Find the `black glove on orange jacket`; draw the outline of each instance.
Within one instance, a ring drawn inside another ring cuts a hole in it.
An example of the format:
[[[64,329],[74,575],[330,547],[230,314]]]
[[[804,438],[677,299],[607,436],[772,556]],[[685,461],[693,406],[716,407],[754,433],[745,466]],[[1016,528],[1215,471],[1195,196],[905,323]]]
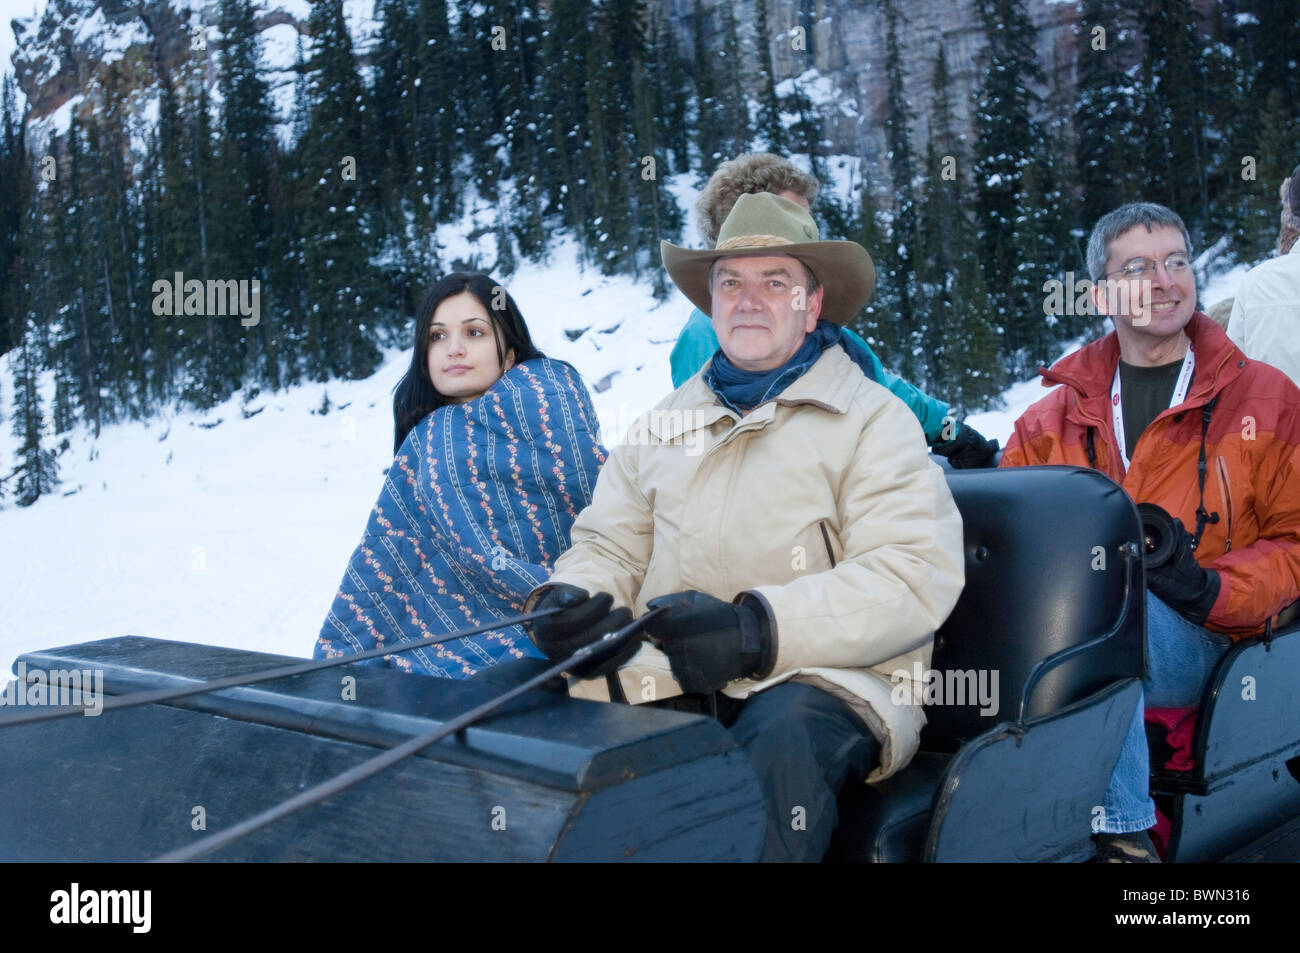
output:
[[[976,430],[965,423],[961,423],[953,440],[945,444],[940,444],[933,447],[934,453],[947,457],[953,468],[958,469],[992,467],[999,445],[997,440],[988,440]]]
[[[1175,549],[1169,560],[1159,567],[1148,570],[1146,576],[1147,588],[1170,607],[1196,625],[1203,625],[1220,591],[1221,579],[1217,572],[1204,569],[1197,563],[1191,545],[1191,537],[1179,519],[1172,521],[1176,536]]]

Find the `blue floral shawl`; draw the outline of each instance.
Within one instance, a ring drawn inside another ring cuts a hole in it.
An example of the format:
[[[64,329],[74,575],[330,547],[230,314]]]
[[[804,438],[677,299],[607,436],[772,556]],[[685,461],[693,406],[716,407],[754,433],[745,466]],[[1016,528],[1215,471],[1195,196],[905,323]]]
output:
[[[605,454],[591,397],[575,369],[566,363],[542,358],[515,365],[481,396],[466,403],[445,405],[424,418],[411,430],[396,454],[318,638],[313,657],[325,658],[432,636],[520,613],[526,594],[549,578],[555,559],[570,546],[570,525],[590,501]],[[364,662],[449,678],[468,678],[484,668],[510,659],[541,656],[518,625]]]

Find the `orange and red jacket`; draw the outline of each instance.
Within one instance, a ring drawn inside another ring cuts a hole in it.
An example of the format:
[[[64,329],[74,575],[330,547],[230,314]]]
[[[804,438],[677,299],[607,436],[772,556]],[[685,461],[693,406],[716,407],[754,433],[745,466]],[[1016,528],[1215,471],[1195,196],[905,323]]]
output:
[[[1214,321],[1197,311],[1185,328],[1196,359],[1186,401],[1161,412],[1142,433],[1125,474],[1112,428],[1111,387],[1120,351],[1115,332],[1063,358],[1052,369],[1039,369],[1046,386],[1063,385],[1031,406],[1017,421],[1000,466],[1073,465],[1097,468],[1123,487],[1134,501],[1157,503],[1194,533],[1199,502],[1198,459],[1203,438],[1206,464],[1204,507],[1219,520],[1207,523],[1195,555],[1200,566],[1219,573],[1221,586],[1205,626],[1238,639],[1263,631],[1265,622],[1300,597],[1300,391],[1280,370],[1245,357]],[[1215,397],[1208,425],[1204,426],[1205,410]]]

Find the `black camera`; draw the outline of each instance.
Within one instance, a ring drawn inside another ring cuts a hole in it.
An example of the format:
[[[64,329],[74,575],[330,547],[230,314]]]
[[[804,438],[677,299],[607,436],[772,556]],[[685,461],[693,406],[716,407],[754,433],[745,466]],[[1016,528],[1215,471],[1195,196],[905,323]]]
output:
[[[1178,542],[1179,534],[1169,513],[1156,504],[1145,502],[1137,505],[1138,511],[1142,526],[1144,548],[1143,559],[1145,567],[1148,571],[1166,564],[1174,557]]]

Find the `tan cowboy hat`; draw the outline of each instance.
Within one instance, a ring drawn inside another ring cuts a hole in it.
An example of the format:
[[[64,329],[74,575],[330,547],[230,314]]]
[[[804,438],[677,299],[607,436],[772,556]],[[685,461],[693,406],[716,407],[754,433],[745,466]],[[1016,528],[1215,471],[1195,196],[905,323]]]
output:
[[[820,241],[818,227],[807,211],[795,202],[769,193],[742,194],[720,229],[715,249],[691,250],[661,241],[661,257],[671,278],[687,298],[705,314],[712,314],[708,273],[713,261],[724,257],[792,256],[806,265],[825,289],[820,317],[843,327],[870,299],[875,283],[875,267],[866,249],[852,241]]]

